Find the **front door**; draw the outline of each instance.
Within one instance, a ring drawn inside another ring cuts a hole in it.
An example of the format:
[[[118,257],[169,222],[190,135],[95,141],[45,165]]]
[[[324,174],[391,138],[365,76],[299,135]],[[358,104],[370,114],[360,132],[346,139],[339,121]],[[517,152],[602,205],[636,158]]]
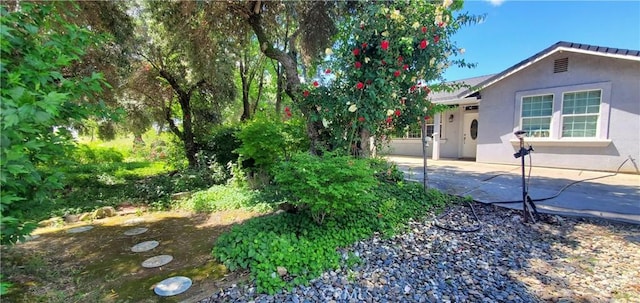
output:
[[[462,158],[476,158],[477,141],[478,131],[478,113],[468,113],[464,114],[462,146]]]

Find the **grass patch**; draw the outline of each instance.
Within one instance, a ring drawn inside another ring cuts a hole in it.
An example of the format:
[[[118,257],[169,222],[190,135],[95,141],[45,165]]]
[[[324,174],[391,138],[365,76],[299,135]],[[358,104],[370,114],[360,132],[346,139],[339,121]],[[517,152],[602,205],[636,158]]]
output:
[[[284,213],[251,219],[240,225],[235,226],[227,233],[218,238],[212,252],[213,256],[225,264],[230,270],[241,269],[249,269],[257,285],[257,291],[272,294],[284,288],[290,288],[297,285],[305,284],[325,271],[349,264],[356,264],[358,260],[342,260],[336,249],[351,245],[357,241],[371,237],[376,232],[390,236],[403,229],[411,218],[420,218],[436,208],[443,206],[452,198],[437,191],[425,192],[419,184],[411,183],[392,183],[382,182],[373,192],[376,198],[368,205],[346,216],[328,218],[323,225],[316,224],[311,216],[302,213],[296,214]],[[277,273],[278,266],[286,268],[287,274],[282,277]]]
[[[259,212],[265,212],[274,210],[273,204],[264,201],[260,201],[260,196],[258,191],[240,187],[219,185],[215,185],[206,190],[196,192],[188,199],[183,200],[175,204],[177,208],[189,210],[196,212],[212,212],[224,210],[239,209],[244,209]]]

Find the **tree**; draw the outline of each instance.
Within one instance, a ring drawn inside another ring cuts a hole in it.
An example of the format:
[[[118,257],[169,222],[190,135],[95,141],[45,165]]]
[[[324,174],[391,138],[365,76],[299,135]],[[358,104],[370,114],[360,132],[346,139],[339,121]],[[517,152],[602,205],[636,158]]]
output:
[[[51,202],[51,191],[62,186],[61,173],[44,173],[42,167],[59,165],[65,161],[65,156],[74,143],[67,127],[74,121],[81,121],[90,115],[103,116],[107,114],[101,98],[103,87],[108,87],[101,74],[93,72],[87,76],[68,72],[70,68],[79,64],[87,53],[106,42],[107,38],[87,29],[68,22],[62,17],[66,12],[48,3],[38,4],[23,2],[11,12],[0,6],[1,23],[0,40],[1,61],[0,68],[1,97],[0,130],[0,223],[2,231],[0,243],[15,243],[35,228],[34,224],[21,222],[17,216],[22,207]]]
[[[232,79],[234,62],[227,49],[224,39],[215,35],[209,23],[199,11],[198,3],[188,1],[168,2],[146,1],[140,15],[141,22],[139,29],[142,46],[138,54],[142,68],[138,73],[147,73],[146,76],[138,74],[139,78],[149,80],[141,83],[130,83],[129,87],[133,87],[132,91],[144,96],[146,101],[150,101],[149,106],[162,106],[161,110],[164,115],[164,119],[172,133],[182,141],[186,157],[191,168],[197,165],[196,153],[200,150],[196,138],[198,132],[203,132],[203,125],[220,123],[219,108],[221,104],[229,103],[235,96],[235,88]],[[168,98],[157,93],[148,94],[156,88],[165,88],[156,92],[164,92],[169,87],[173,95]],[[194,129],[194,123],[201,125],[200,129]],[[138,85],[148,87],[139,89]]]

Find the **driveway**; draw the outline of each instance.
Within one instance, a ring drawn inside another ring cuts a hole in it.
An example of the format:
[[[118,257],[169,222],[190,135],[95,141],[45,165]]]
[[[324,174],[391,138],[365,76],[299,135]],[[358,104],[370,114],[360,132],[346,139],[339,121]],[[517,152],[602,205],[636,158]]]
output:
[[[590,171],[536,167],[534,162],[529,183],[529,194],[533,200],[557,195],[557,197],[535,203],[539,212],[577,216],[590,216],[640,224],[640,175]],[[429,186],[454,195],[470,196],[477,202],[488,203],[498,201],[522,201],[521,166],[492,164],[453,160],[433,160],[427,159],[427,179]],[[387,156],[388,160],[397,164],[400,170],[405,172],[406,179],[423,182],[423,159],[419,157]],[[510,204],[497,204],[501,206],[522,210],[522,202]],[[527,161],[526,174],[530,173]],[[565,187],[575,182],[572,186]]]

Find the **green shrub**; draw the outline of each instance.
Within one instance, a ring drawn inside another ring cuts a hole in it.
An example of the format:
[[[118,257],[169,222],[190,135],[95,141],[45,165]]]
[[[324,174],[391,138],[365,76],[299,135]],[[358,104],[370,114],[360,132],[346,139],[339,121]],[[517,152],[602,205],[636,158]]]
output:
[[[212,255],[227,266],[230,270],[248,269],[257,286],[257,291],[273,294],[285,287],[290,287],[307,283],[327,270],[358,263],[353,257],[341,258],[337,250],[351,245],[357,241],[371,237],[376,232],[381,232],[388,236],[392,235],[407,226],[407,222],[413,218],[421,218],[436,207],[444,205],[450,197],[436,191],[425,192],[418,183],[403,183],[393,184],[384,182],[373,191],[376,198],[367,205],[345,216],[328,218],[323,225],[316,224],[314,219],[306,213],[293,214],[285,213],[255,218],[235,226],[228,232],[218,238],[212,251]],[[277,274],[277,267],[284,267],[288,273],[283,278]]]
[[[195,192],[189,199],[179,202],[178,207],[198,212],[211,212],[234,209],[249,209],[263,212],[265,211],[272,210],[272,206],[264,202],[258,200],[259,198],[257,191],[245,188],[241,188],[228,185],[215,185],[204,191]]]
[[[75,160],[81,163],[86,164],[111,163],[118,163],[123,162],[124,158],[123,154],[114,148],[110,148],[94,146],[90,146],[85,144],[80,144],[74,152]]]
[[[282,162],[274,172],[274,179],[279,188],[291,197],[292,203],[299,208],[308,211],[317,223],[321,224],[327,216],[344,216],[358,209],[364,204],[369,202],[373,199],[372,188],[378,183],[370,166],[370,161],[366,159],[359,159],[348,156],[339,155],[332,153],[326,153],[321,157],[314,156],[307,153],[295,153],[290,161]]]
[[[202,149],[201,152],[205,154],[210,159],[226,167],[228,163],[235,163],[238,159],[238,154],[233,152],[241,146],[240,140],[236,138],[236,134],[240,129],[239,125],[225,125],[215,128],[207,138],[205,142],[201,142]]]
[[[263,114],[259,114],[252,120],[243,125],[236,136],[241,142],[240,147],[236,149],[241,161],[251,160],[256,168],[269,172],[275,164],[289,157],[292,153],[304,150],[308,148],[306,138],[304,121],[300,119],[291,119],[283,122],[276,118],[274,119]]]

